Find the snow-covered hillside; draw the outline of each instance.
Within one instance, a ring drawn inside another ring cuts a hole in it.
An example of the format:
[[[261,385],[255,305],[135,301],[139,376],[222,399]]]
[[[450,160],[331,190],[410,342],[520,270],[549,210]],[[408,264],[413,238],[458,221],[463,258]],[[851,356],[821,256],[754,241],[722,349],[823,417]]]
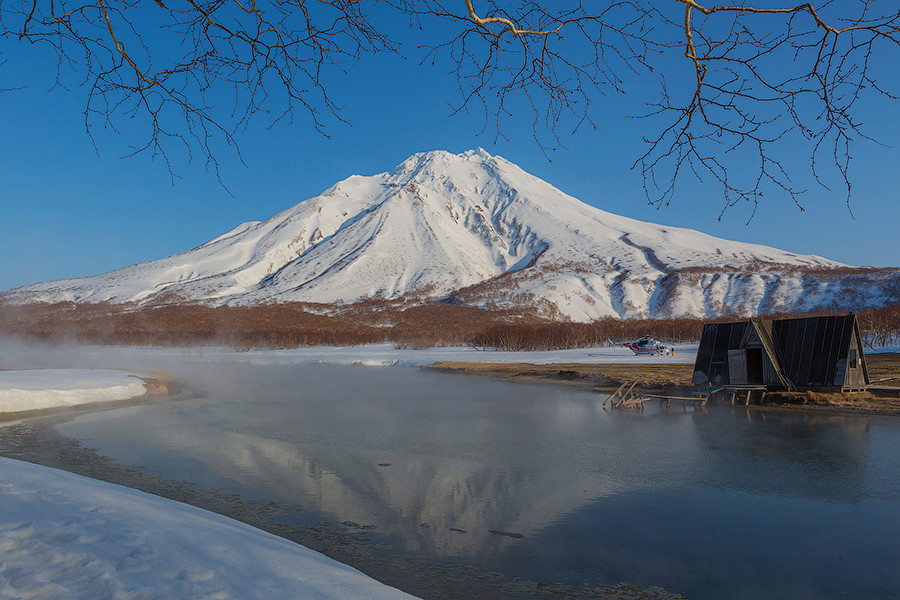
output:
[[[96,301],[162,303],[186,300],[226,304],[250,304],[263,301],[350,302],[368,298],[441,299],[474,306],[515,308],[581,321],[608,316],[637,317],[715,316],[728,313],[750,314],[819,309],[854,310],[880,306],[897,296],[900,271],[863,270],[812,255],[799,255],[764,246],[723,240],[696,231],[641,222],[593,208],[502,159],[479,149],[456,155],[441,151],[416,154],[389,172],[371,176],[353,176],[265,221],[246,223],[193,250],[97,276],[37,284],[12,290],[2,297],[11,302]]]

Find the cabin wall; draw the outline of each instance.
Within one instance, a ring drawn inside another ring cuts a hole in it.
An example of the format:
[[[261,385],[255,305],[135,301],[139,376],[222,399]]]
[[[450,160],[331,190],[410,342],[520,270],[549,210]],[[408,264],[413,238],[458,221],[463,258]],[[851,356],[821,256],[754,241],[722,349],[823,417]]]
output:
[[[729,384],[728,351],[739,348],[749,322],[736,322],[734,323],[710,324],[704,325],[693,374],[692,382],[697,385],[709,384],[714,385]]]
[[[851,347],[848,354],[843,382],[839,384],[848,388],[862,388],[868,385],[864,363],[863,351],[855,347]]]
[[[854,314],[839,316],[815,317],[770,321],[760,320],[704,325],[692,382],[699,385],[747,385],[762,384],[773,387],[784,387],[783,375],[798,389],[826,387],[862,388],[869,384],[864,356]]]
[[[842,387],[857,388],[863,388],[868,385],[865,379],[862,369],[859,368],[855,369],[848,369],[846,375],[845,380]]]
[[[766,386],[773,386],[784,387],[780,377],[768,355],[764,353],[763,382]]]
[[[773,337],[783,360],[784,373],[792,383],[800,389],[807,389],[813,387],[843,387],[860,377],[861,352],[857,352],[856,361],[849,361],[849,350],[854,341],[855,316],[851,315],[816,317],[778,320],[773,323]],[[859,382],[856,387],[865,385]]]

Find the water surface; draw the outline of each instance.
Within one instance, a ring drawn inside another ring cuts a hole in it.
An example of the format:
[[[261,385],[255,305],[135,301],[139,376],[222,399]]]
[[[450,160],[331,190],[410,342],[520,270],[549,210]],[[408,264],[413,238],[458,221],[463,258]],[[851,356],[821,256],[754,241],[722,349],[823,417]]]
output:
[[[122,463],[140,465],[150,474],[239,495],[248,500],[274,500],[303,508],[287,518],[302,525],[331,521],[362,531],[381,551],[446,564],[469,564],[481,570],[543,582],[593,586],[627,582],[642,587],[658,585],[693,598],[900,598],[900,422],[885,418],[812,417],[794,414],[715,410],[696,412],[673,405],[668,411],[649,405],[645,413],[615,412],[602,408],[603,395],[552,387],[509,384],[486,378],[425,372],[403,368],[237,365],[208,365],[177,374],[197,389],[200,397],[83,414],[59,426],[61,432]]]

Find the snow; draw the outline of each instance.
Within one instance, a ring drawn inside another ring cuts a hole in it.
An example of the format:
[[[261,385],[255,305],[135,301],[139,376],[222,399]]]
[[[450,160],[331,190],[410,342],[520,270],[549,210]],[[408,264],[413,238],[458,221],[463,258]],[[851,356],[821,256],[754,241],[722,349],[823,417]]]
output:
[[[7,293],[4,298],[12,302],[105,301],[163,302],[177,297],[220,304],[249,304],[263,301],[350,302],[372,297],[393,298],[415,294],[423,298],[442,298],[463,290],[455,300],[466,305],[538,309],[547,315],[585,321],[606,317],[636,318],[693,316],[705,318],[730,313],[747,315],[818,309],[847,311],[882,306],[900,276],[896,271],[822,274],[823,270],[849,266],[816,256],[795,254],[765,246],[725,240],[692,230],[638,221],[597,209],[568,195],[504,159],[478,149],[457,155],[440,151],[416,154],[390,171],[372,176],[354,176],[264,221],[247,222],[193,250],[97,276],[31,285]],[[816,277],[803,273],[806,267],[818,269]],[[466,289],[487,282],[483,289]]]
[[[0,554],[0,598],[82,599],[109,598],[175,599],[253,598],[302,598],[306,600],[400,600],[414,597],[380,583],[347,566],[297,544],[217,514],[127,488],[36,465],[0,457]]]
[[[0,598],[89,599],[104,597],[160,599],[179,598],[303,598],[307,600],[398,600],[413,597],[384,585],[347,566],[304,547],[220,515],[127,488],[28,463],[0,457]],[[143,383],[134,372],[93,368],[21,369],[26,365],[58,366],[62,362],[125,364],[171,359],[182,365],[194,362],[250,362],[256,364],[346,364],[376,366],[418,366],[439,361],[560,363],[571,362],[693,362],[697,345],[675,345],[675,356],[637,357],[623,347],[574,349],[546,352],[499,352],[466,348],[398,349],[389,344],[349,347],[316,347],[287,350],[237,351],[221,348],[122,348],[112,347],[50,348],[0,344],[0,368],[20,367],[15,370],[0,370],[0,413],[131,398],[144,392]]]
[[[143,382],[137,375],[123,371],[107,369],[37,369],[33,370],[0,371],[0,413],[35,410],[105,401],[126,399],[142,395],[146,390]]]
[[[668,363],[693,364],[696,358],[697,344],[676,344],[674,356],[637,357],[631,350],[620,346],[583,348],[547,351],[505,351],[487,350],[470,347],[452,347],[415,350],[395,348],[392,344],[374,344],[365,346],[347,347],[329,347],[323,346],[285,350],[274,350],[236,354],[226,350],[220,350],[214,355],[207,353],[207,357],[214,360],[224,360],[237,359],[256,364],[320,363],[371,366],[421,366],[443,361],[510,364],[515,363],[540,364],[571,363],[629,363],[652,364]]]
[[[421,349],[400,349],[389,343],[339,347],[333,346],[320,346],[278,350],[236,350],[220,347],[176,348],[152,347],[80,346],[76,348],[21,345],[6,347],[0,342],[0,369],[32,368],[36,365],[50,369],[70,368],[76,360],[79,367],[92,368],[107,365],[135,368],[154,360],[163,364],[167,361],[185,365],[195,362],[204,363],[299,364],[338,364],[342,365],[419,367],[441,361],[544,364],[559,363],[623,363],[656,364],[669,363],[694,364],[698,344],[673,344],[675,356],[637,356],[623,346],[593,347],[548,351],[499,351],[468,347],[440,347]]]

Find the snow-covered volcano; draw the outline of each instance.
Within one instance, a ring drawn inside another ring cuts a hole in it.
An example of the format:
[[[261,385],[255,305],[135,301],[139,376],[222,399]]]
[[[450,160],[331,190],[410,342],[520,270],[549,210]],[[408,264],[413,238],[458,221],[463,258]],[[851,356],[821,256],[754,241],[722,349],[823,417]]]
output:
[[[764,246],[723,240],[696,231],[641,222],[593,208],[507,162],[480,149],[456,155],[441,151],[416,154],[389,172],[371,176],[353,176],[267,220],[247,223],[190,251],[97,276],[35,284],[13,290],[2,296],[9,302],[103,301],[150,303],[204,301],[219,304],[250,304],[263,301],[350,302],[371,298],[440,299],[477,306],[518,308],[562,318],[714,316],[729,313],[749,314],[822,309],[857,310],[881,305],[896,295],[900,274],[896,271],[858,269],[816,256],[795,254]]]

